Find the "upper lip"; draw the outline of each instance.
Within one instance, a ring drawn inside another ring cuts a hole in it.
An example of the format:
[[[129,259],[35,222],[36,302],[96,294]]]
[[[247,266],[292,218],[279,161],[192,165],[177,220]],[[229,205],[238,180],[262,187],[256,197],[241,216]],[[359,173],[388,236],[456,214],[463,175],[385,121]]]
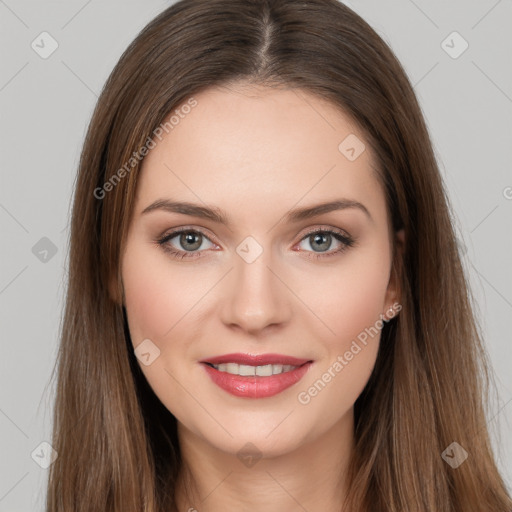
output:
[[[257,354],[253,355],[251,354],[233,353],[213,357],[201,360],[201,363],[221,364],[224,363],[234,363],[251,366],[262,366],[270,364],[276,364],[296,366],[300,366],[311,361],[312,360],[299,358],[278,354]]]

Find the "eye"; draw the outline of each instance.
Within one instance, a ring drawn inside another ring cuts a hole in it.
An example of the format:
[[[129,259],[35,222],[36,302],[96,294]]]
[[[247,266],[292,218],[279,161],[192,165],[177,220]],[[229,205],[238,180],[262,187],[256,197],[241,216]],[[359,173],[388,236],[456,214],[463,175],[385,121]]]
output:
[[[156,241],[161,248],[177,259],[192,258],[196,257],[200,249],[205,249],[203,242],[208,241],[212,243],[205,234],[197,230],[189,228],[184,228],[170,232]],[[178,244],[178,249],[170,241],[177,238],[176,244]]]
[[[315,229],[308,232],[305,237],[302,238],[301,243],[307,243],[314,251],[305,251],[309,253],[307,257],[315,259],[334,256],[346,250],[354,245],[355,240],[347,234],[339,230],[327,229]],[[340,246],[335,250],[329,251],[333,243],[336,243]]]
[[[207,249],[203,243],[207,241],[215,247],[218,247],[203,233],[196,229],[186,227],[172,231],[155,241],[166,252],[176,259],[194,258],[200,257],[200,253]],[[314,250],[312,251],[304,250],[309,255],[306,257],[315,259],[334,256],[346,250],[354,245],[355,240],[345,233],[340,230],[326,229],[317,229],[308,232],[301,240],[300,245],[306,243]],[[334,250],[329,250],[334,243],[338,243],[338,248]],[[173,239],[178,239],[173,243]]]

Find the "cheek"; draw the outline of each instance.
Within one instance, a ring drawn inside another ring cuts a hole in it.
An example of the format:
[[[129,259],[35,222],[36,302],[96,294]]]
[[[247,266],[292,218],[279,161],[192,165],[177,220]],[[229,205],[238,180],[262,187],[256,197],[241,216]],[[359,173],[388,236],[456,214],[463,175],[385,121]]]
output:
[[[349,411],[364,388],[374,367],[378,351],[381,331],[384,324],[380,315],[384,313],[387,286],[389,279],[389,260],[385,243],[382,249],[360,253],[352,260],[347,259],[344,263],[332,271],[333,277],[328,281],[324,279],[324,292],[317,295],[316,310],[320,312],[319,316],[329,328],[331,334],[326,330],[322,337],[325,356],[319,362],[315,372],[305,381],[298,392],[297,401],[305,409],[304,414],[313,417],[321,417],[325,426],[332,424]]]
[[[388,277],[381,265],[373,268],[367,267],[363,270],[352,269],[349,274],[341,278],[338,302],[333,299],[330,313],[334,322],[334,329],[343,339],[356,337],[361,331],[375,323],[381,313],[384,313],[384,306]],[[338,306],[335,310],[336,301]]]
[[[171,272],[168,262],[153,250],[149,250],[134,243],[125,254],[123,261],[123,283],[125,295],[125,304],[128,316],[132,341],[135,346],[146,338],[160,340],[172,332],[175,326],[184,319],[187,313],[207,290],[206,284],[201,285],[191,272]]]
[[[341,261],[338,265],[322,270],[322,274],[312,274],[298,295],[305,296],[307,288],[315,291],[310,295],[308,304],[313,312],[320,318],[327,329],[319,330],[330,352],[334,349],[341,350],[367,328],[372,327],[385,311],[386,295],[389,279],[390,261],[386,244],[382,243],[368,250],[354,253]]]
[[[143,340],[148,339],[157,346],[160,353],[148,366],[139,361],[139,365],[150,386],[169,411],[182,421],[194,416],[194,405],[179,383],[188,382],[180,373],[180,364],[176,367],[173,362],[186,360],[187,343],[167,343],[165,339],[180,340],[191,336],[193,312],[193,306],[207,290],[205,283],[202,290],[195,286],[201,284],[191,273],[171,271],[168,262],[154,251],[134,241],[129,241],[122,265],[122,272],[125,297],[125,302],[132,345],[136,348]]]

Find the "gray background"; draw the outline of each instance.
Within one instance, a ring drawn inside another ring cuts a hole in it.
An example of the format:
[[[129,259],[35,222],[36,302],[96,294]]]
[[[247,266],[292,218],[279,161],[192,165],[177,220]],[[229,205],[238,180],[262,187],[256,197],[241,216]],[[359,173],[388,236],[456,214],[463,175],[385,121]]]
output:
[[[0,42],[1,174],[0,205],[1,247],[0,302],[2,326],[0,366],[0,512],[43,511],[47,470],[40,467],[34,460],[44,460],[45,446],[39,443],[50,440],[53,388],[48,381],[57,354],[57,337],[65,287],[69,206],[81,145],[98,94],[119,56],[144,25],[172,2],[157,0],[60,0],[0,0]],[[510,327],[512,308],[512,175],[511,171],[512,81],[511,0],[454,1],[398,0],[394,1],[354,0],[347,3],[374,27],[395,52],[413,83],[431,133],[437,157],[457,218],[457,229],[477,307],[476,313],[483,330],[498,386],[499,399],[490,403],[489,423],[501,468],[507,482],[512,482],[512,391]],[[58,42],[58,49],[45,60],[31,48],[32,41],[48,51],[51,40],[38,37],[45,30]],[[469,45],[465,53],[453,58],[463,47],[463,40],[449,35],[456,30]]]

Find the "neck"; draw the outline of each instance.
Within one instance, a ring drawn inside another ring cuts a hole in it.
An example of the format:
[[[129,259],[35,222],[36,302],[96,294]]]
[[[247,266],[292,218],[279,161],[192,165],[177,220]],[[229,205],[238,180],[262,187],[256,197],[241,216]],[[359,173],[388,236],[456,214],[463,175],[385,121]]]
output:
[[[178,432],[183,464],[176,488],[176,499],[179,511],[218,512],[229,510],[249,510],[253,512],[266,512],[273,511],[288,512],[321,510],[325,512],[340,512],[346,493],[346,474],[349,460],[353,447],[353,409],[334,426],[314,439],[302,443],[292,451],[277,456],[243,461],[234,453],[228,453],[213,446],[178,423]]]

